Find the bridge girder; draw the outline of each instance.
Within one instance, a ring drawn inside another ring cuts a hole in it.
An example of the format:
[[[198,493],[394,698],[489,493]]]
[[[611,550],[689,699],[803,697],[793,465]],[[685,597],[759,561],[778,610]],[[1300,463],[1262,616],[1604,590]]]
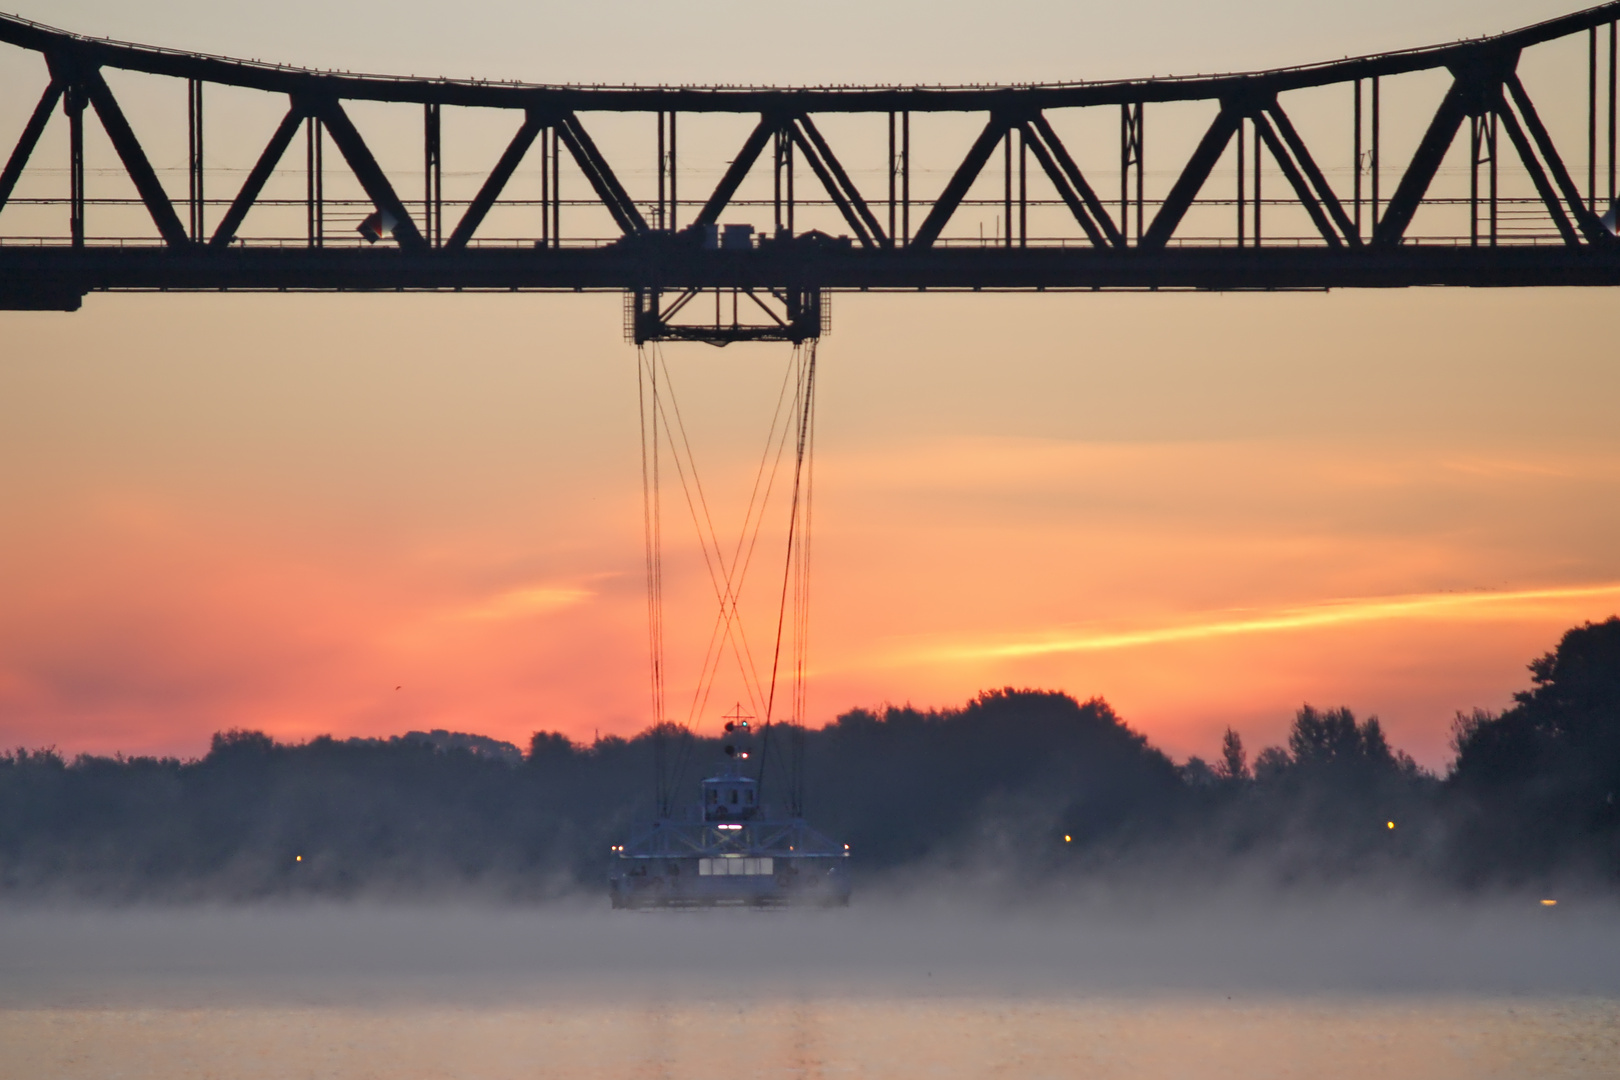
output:
[[[0,308],[76,308],[85,292],[101,290],[623,290],[642,297],[709,287],[801,299],[824,289],[1309,289],[1422,285],[1510,286],[1620,283],[1620,247],[1614,236],[1618,0],[1520,31],[1469,42],[1288,69],[1227,76],[985,88],[669,88],[549,86],[377,77],[296,69],[90,39],[0,15],[0,42],[43,57],[47,82],[0,172]],[[213,83],[286,96],[287,110],[231,198],[209,202],[203,195],[202,91]],[[1589,41],[1587,184],[1579,185],[1518,71],[1524,51],[1585,32]],[[172,198],[103,72],[114,69],[190,81],[190,198]],[[508,110],[520,118],[515,132],[445,238],[437,224],[445,207],[438,164],[440,111],[445,105]],[[84,114],[99,120],[157,235],[106,242],[85,232]],[[1386,202],[1379,198],[1379,81],[1418,72],[1441,72],[1450,82]],[[344,106],[355,101],[423,104],[426,192],[419,217]],[[737,113],[758,118],[714,188],[700,199],[676,199],[675,117],[683,113]],[[59,235],[7,238],[5,215],[54,115],[70,125],[69,193],[27,202],[68,207],[70,226]],[[1355,192],[1338,190],[1279,95],[1340,84],[1355,91]],[[1143,197],[1145,106],[1205,101],[1215,116],[1160,198]],[[242,232],[302,126],[309,142],[309,237],[299,247]],[[658,117],[658,198],[635,198],[581,117],[605,112],[644,112]],[[984,123],[935,197],[913,199],[910,120],[913,113],[982,114]],[[1053,113],[1099,107],[1121,110],[1120,201],[1112,209],[1087,171],[1051,122]],[[1412,228],[1465,124],[1470,125],[1472,182],[1468,236],[1417,236]],[[889,134],[885,192],[863,191],[816,117],[886,112]],[[364,194],[367,236],[392,241],[370,249],[327,235],[317,161],[328,136]],[[501,245],[479,231],[538,142],[544,184],[541,234]],[[715,232],[751,172],[768,156],[774,176],[773,227],[744,245]],[[1549,230],[1529,243],[1498,232],[1499,129],[1534,191],[1514,204],[1545,215]],[[1000,150],[1004,188],[998,235],[976,245],[946,234]],[[561,152],[591,191],[584,202],[606,212],[618,233],[607,238],[562,237]],[[1079,234],[1072,239],[1028,236],[1030,157]],[[1311,229],[1284,248],[1262,237],[1261,210],[1301,210]],[[1194,209],[1235,203],[1235,236],[1188,235],[1186,223]],[[795,230],[795,211],[813,204],[833,210],[847,237]],[[1236,199],[1207,200],[1211,176],[1223,160],[1236,163]],[[1607,99],[1608,184],[1600,188],[1598,123]],[[1261,197],[1264,160],[1286,180],[1286,196]],[[1363,199],[1363,135],[1372,143],[1372,199]],[[793,178],[802,163],[821,194],[801,198]],[[1364,84],[1372,88],[1372,129],[1363,122]],[[1253,148],[1252,188],[1245,188],[1246,136]],[[202,230],[211,208],[222,211],[211,235]],[[1480,169],[1489,164],[1489,192],[1480,190]]]

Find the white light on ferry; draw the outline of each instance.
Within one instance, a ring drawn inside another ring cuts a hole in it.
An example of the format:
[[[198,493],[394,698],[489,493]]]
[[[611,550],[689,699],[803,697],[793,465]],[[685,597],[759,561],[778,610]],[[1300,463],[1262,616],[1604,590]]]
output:
[[[743,827],[739,824],[721,824],[716,827],[721,830],[730,831],[739,830]]]
[[[843,846],[845,851],[851,850],[850,849],[850,845],[848,844],[844,844]]]

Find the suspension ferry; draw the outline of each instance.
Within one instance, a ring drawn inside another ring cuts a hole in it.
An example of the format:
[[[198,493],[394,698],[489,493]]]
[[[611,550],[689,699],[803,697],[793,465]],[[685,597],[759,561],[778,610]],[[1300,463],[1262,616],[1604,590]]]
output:
[[[760,778],[747,775],[749,717],[727,721],[727,758],[716,774],[701,781],[701,801],[680,814],[664,813],[637,829],[629,843],[613,847],[614,863],[609,882],[611,905],[617,909],[728,906],[774,907],[796,905],[843,906],[850,902],[849,845],[836,843],[810,827],[799,811],[801,800],[795,797],[782,814],[760,801]]]

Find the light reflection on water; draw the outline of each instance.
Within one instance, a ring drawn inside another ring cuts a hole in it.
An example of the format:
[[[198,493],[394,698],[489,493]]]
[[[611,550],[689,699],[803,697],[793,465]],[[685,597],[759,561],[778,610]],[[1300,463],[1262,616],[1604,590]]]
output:
[[[1267,911],[1207,904],[1141,915],[877,909],[803,916],[618,917],[582,910],[350,908],[24,912],[0,910],[0,1080],[227,1080],[577,1077],[610,1080],[727,1080],[732,1077],[1244,1078],[1620,1078],[1620,920],[1611,909],[1550,921],[1522,908],[1395,911],[1361,906]]]
[[[466,1008],[441,1006],[42,1009],[0,1012],[1,1075],[19,1080],[96,1077],[154,1080],[325,1078],[626,1078],[713,1080],[720,1077],[1139,1078],[1383,1078],[1420,1080],[1620,1076],[1620,1008],[1613,1000],[1277,1000],[985,998],[947,996],[914,998],[651,1001],[628,1004],[549,1002],[543,1006]]]

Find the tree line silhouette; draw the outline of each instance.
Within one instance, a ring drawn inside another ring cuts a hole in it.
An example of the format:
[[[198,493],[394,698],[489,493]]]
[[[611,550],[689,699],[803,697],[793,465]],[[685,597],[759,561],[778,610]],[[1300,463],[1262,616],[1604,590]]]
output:
[[[853,846],[858,873],[1003,871],[1034,882],[1140,870],[1182,876],[1254,873],[1279,883],[1347,883],[1388,874],[1454,888],[1527,887],[1568,880],[1620,882],[1620,617],[1568,630],[1555,650],[1530,664],[1531,684],[1505,712],[1458,714],[1453,726],[1454,759],[1444,777],[1425,771],[1389,743],[1377,718],[1305,705],[1296,715],[1286,743],[1249,755],[1239,732],[1228,730],[1212,762],[1196,757],[1179,766],[1097,699],[1082,702],[1056,692],[1005,689],[985,692],[958,709],[855,709],[803,737],[808,817],[817,828]],[[475,890],[529,898],[596,886],[604,876],[610,851],[651,808],[654,733],[581,745],[556,732],[537,731],[526,751],[494,739],[439,731],[382,739],[318,738],[292,746],[251,730],[216,733],[206,756],[196,760],[82,755],[69,762],[50,749],[0,753],[0,894],[129,898],[246,898],[282,895],[441,894]],[[666,731],[688,764],[682,791],[722,761],[719,740]],[[768,803],[783,793],[782,738],[763,762],[762,796]]]

